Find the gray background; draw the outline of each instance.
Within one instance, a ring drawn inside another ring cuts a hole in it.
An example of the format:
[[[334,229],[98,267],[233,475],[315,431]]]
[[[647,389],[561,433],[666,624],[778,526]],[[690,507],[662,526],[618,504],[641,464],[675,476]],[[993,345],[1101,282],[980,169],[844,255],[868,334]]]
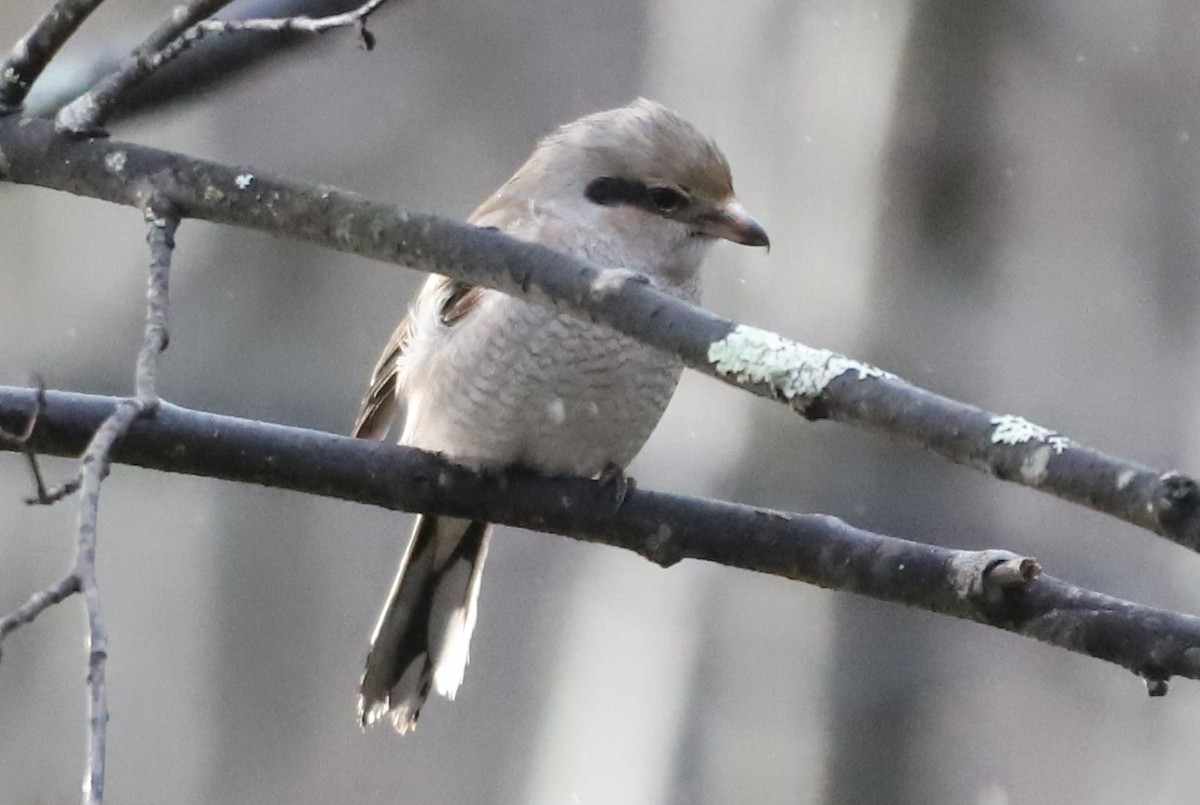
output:
[[[919,384],[1001,412],[1018,412],[1091,445],[1162,468],[1197,469],[1197,342],[1200,16],[1191,2],[796,0],[436,0],[413,0],[376,17],[377,51],[368,54],[345,32],[213,95],[117,126],[118,137],[345,187],[411,208],[463,217],[521,163],[537,137],[575,116],[646,94],[675,107],[720,141],[731,160],[740,196],[772,233],[772,253],[721,246],[706,266],[706,304],[723,314],[874,362]],[[298,495],[117,467],[102,497],[100,570],[111,636],[109,803],[291,802],[420,803],[1190,803],[1199,797],[1200,685],[1177,681],[1166,700],[1150,700],[1132,674],[989,629],[743,572],[689,562],[665,572],[630,554],[509,529],[494,540],[467,680],[456,703],[432,702],[414,736],[358,731],[353,696],[369,631],[409,529],[409,517]],[[1136,529],[835,424],[807,424],[782,408],[691,374],[632,472],[643,486],[841,516],[858,525],[954,547],[1003,547],[1037,556],[1054,575],[1159,606],[1196,610],[1200,560]],[[366,375],[420,278],[415,273],[228,228],[187,221],[180,231],[162,393],[179,404],[344,433],[352,419]],[[146,252],[138,213],[32,188],[0,185],[0,383],[23,383],[36,371],[54,387],[114,394],[128,392],[140,333]],[[79,602],[67,603],[8,641],[0,674],[0,804],[76,802],[84,734],[84,633]],[[70,561],[73,507],[25,508],[28,474],[18,456],[0,454],[0,610],[59,577]],[[131,43],[165,12],[166,2],[111,0],[64,55],[55,77],[115,43]],[[0,41],[13,41],[40,12],[45,0],[3,0]],[[46,461],[57,478],[70,464]]]

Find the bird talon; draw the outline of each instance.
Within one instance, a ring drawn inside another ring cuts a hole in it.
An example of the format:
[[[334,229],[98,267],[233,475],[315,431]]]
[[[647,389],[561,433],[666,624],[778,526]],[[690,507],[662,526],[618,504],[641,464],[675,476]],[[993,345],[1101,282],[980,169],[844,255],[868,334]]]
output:
[[[609,463],[599,475],[599,482],[602,487],[611,487],[613,491],[615,506],[619,510],[629,493],[636,489],[636,482],[634,478],[626,474],[623,468],[613,463]]]

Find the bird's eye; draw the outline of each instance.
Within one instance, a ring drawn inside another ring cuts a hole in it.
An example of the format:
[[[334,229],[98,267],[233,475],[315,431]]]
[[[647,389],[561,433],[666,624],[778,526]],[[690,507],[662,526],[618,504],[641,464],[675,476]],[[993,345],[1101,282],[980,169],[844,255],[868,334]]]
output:
[[[679,191],[670,187],[661,186],[649,188],[649,198],[656,210],[667,213],[676,211],[683,207],[687,201],[686,197]]]

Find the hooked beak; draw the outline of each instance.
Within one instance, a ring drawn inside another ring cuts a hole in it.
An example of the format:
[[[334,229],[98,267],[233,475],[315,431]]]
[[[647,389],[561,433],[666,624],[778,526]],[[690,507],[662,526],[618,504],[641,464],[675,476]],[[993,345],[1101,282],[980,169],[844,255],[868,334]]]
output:
[[[731,200],[704,218],[699,229],[700,233],[707,236],[723,239],[743,245],[770,248],[770,240],[765,230],[754,218],[750,216],[738,201]]]

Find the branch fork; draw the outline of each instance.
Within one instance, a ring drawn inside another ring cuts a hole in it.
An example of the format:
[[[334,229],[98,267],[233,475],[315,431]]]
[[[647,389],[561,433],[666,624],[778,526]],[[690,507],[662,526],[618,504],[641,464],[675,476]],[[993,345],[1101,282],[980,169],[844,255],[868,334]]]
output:
[[[26,602],[0,620],[0,641],[51,607],[78,593],[83,597],[88,621],[88,649],[89,731],[83,798],[84,805],[99,805],[103,798],[108,716],[106,679],[107,637],[96,571],[97,525],[101,485],[111,469],[113,449],[137,419],[153,414],[161,406],[156,387],[157,358],[167,345],[168,278],[178,219],[168,202],[154,195],[145,208],[147,239],[151,254],[144,339],[136,361],[135,396],[118,401],[96,430],[81,455],[77,474],[60,486],[46,491],[32,451],[38,420],[45,410],[45,391],[39,388],[36,404],[22,433],[15,435],[0,430],[0,444],[27,453],[37,485],[36,503],[52,503],[79,490],[79,508],[76,530],[76,557],[72,568],[57,584],[33,594]]]

